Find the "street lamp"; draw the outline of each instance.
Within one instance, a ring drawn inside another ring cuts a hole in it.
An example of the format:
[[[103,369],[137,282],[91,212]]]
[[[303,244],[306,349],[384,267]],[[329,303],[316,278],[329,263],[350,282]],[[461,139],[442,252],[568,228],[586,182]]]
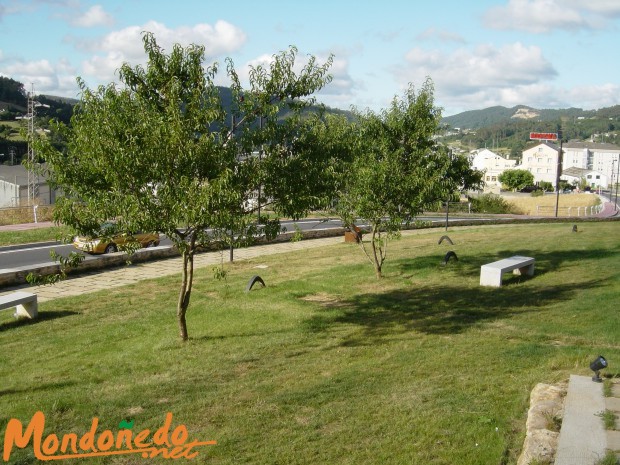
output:
[[[618,210],[618,176],[620,176],[620,156],[618,156],[618,165],[616,168],[616,198],[614,202],[614,210]],[[613,166],[612,165],[612,170],[611,177],[613,178],[614,176],[613,170]],[[611,200],[611,191],[609,191],[609,200]],[[613,187],[613,179],[612,180],[612,189]]]
[[[556,198],[555,217],[558,218],[559,203],[560,183],[560,179],[562,168],[563,142],[561,130],[560,130],[558,135],[560,138],[560,147],[558,155],[556,174]]]

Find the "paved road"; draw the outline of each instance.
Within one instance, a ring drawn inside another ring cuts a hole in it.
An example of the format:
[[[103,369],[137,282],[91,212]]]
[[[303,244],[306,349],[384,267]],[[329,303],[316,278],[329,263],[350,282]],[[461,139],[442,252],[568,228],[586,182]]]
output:
[[[47,263],[51,261],[50,252],[54,251],[58,254],[65,256],[77,250],[70,244],[47,243],[43,244],[28,244],[20,246],[0,247],[0,270],[29,266],[39,265],[43,263]],[[307,219],[295,222],[293,221],[283,221],[282,224],[289,231],[295,231],[294,223],[303,231],[307,231],[315,229],[322,229],[339,228],[343,226],[339,219]],[[427,221],[445,221],[445,217],[433,216],[427,216],[419,219]],[[161,246],[171,246],[172,244],[168,238],[162,237]],[[85,254],[85,260],[96,260],[102,257],[96,256]],[[451,220],[459,218],[451,218]]]

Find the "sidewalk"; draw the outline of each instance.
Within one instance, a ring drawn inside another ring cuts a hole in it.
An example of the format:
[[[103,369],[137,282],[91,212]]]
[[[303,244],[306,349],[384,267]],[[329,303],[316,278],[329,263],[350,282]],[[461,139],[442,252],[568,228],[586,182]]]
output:
[[[46,228],[54,226],[54,222],[48,221],[47,222],[29,223],[24,224],[2,225],[0,227],[0,231],[17,231],[28,230],[33,229]]]

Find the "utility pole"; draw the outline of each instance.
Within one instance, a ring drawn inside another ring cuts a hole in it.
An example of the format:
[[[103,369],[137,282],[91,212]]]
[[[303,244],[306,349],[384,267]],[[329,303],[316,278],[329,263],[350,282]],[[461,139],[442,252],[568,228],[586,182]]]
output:
[[[38,175],[34,172],[35,155],[33,146],[33,142],[35,134],[34,122],[35,116],[34,84],[31,84],[31,90],[28,94],[28,105],[26,118],[28,122],[28,149],[27,158],[30,165],[28,172],[28,205],[33,206],[38,195]]]

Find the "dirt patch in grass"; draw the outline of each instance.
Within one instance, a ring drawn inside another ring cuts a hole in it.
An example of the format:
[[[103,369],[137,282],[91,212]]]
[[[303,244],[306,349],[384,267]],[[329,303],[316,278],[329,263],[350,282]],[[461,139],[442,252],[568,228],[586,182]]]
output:
[[[321,292],[316,294],[308,295],[301,298],[303,301],[318,303],[321,307],[328,308],[344,308],[349,305],[345,302],[344,302],[337,297],[326,293]]]

